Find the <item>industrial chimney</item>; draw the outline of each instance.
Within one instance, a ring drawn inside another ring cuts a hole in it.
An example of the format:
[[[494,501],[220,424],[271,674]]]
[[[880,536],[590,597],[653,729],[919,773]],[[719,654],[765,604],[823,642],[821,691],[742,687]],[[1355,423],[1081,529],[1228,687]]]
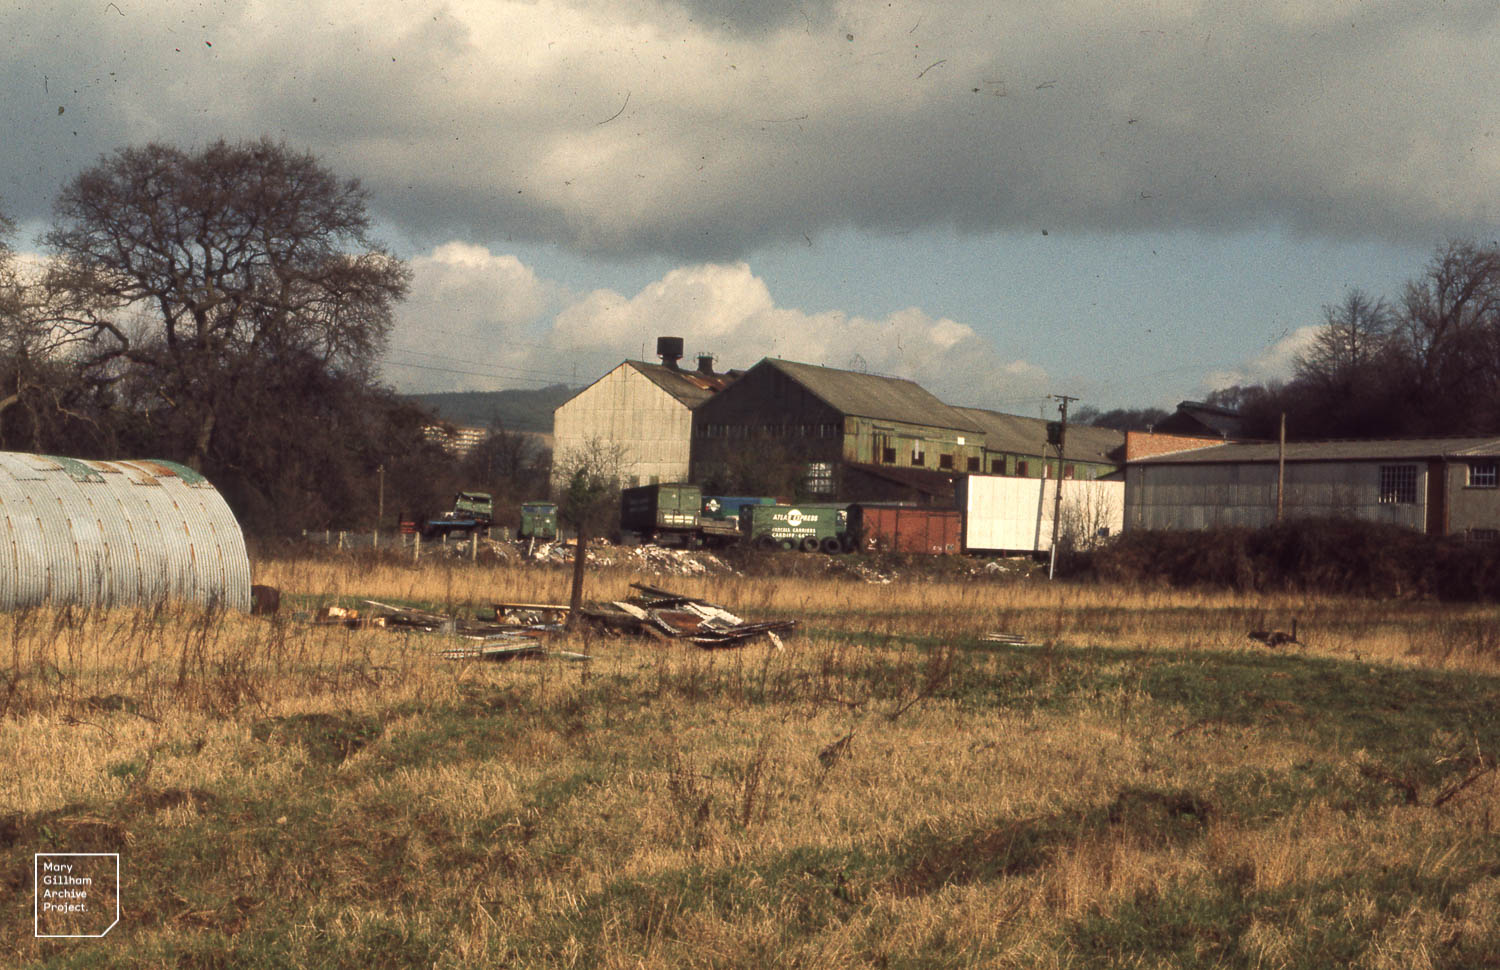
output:
[[[661,358],[663,365],[675,370],[678,366],[678,362],[684,354],[684,338],[671,336],[659,336],[657,343],[657,355]]]
[[[700,374],[707,376],[714,376],[713,365],[714,359],[713,355],[705,353],[700,353],[697,357],[697,369]]]

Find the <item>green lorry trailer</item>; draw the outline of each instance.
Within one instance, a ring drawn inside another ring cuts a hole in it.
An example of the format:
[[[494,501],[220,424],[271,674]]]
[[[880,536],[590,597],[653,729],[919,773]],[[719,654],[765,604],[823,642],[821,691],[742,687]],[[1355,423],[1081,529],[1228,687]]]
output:
[[[558,538],[557,504],[541,501],[527,501],[522,504],[517,535],[520,539],[552,540]]]
[[[846,507],[826,504],[777,505],[774,499],[762,497],[704,496],[699,486],[681,483],[629,487],[621,492],[621,535],[627,542],[638,541],[688,545],[725,545],[744,540],[763,548],[801,549],[805,551],[844,552],[851,548],[847,539],[848,519]]]

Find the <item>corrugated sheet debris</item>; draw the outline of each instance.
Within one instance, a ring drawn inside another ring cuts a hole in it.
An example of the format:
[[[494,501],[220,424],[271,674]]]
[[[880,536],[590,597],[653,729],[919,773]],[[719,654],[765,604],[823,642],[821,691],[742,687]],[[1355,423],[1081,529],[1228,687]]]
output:
[[[609,630],[650,635],[663,639],[684,639],[706,648],[741,646],[751,640],[764,637],[780,648],[780,634],[793,632],[797,625],[796,619],[782,619],[760,622],[748,622],[720,606],[701,599],[676,594],[664,589],[634,582],[631,587],[639,592],[632,600],[590,605],[582,614],[586,619]]]

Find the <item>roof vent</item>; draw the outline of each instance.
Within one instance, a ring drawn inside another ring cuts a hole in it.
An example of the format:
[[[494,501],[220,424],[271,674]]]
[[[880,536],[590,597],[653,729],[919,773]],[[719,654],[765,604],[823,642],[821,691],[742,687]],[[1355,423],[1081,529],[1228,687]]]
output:
[[[705,353],[700,353],[697,357],[697,369],[699,373],[710,376],[714,374],[713,365],[714,359],[713,355]]]
[[[664,365],[675,370],[678,366],[677,362],[681,359],[684,353],[684,338],[671,336],[659,336],[657,342],[657,354],[661,359]]]

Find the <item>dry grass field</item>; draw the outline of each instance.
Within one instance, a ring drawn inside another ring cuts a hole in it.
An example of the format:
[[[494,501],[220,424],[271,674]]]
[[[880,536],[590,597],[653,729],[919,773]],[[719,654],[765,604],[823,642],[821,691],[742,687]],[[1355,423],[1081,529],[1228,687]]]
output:
[[[565,599],[565,570],[308,559],[258,562],[256,579],[284,589],[284,613],[276,619],[175,610],[35,610],[0,617],[0,886],[0,965],[64,967],[1274,967],[1463,968],[1500,965],[1500,772],[1500,629],[1493,607],[1159,592],[987,580],[892,583],[752,578],[659,580],[756,618],[795,616],[803,628],[781,651],[762,643],[712,654],[690,646],[581,634],[560,644],[594,660],[450,663],[432,636],[308,625],[285,612],[366,597],[456,611],[484,610],[492,601]],[[31,919],[34,852],[121,852],[122,922],[101,940],[34,940]],[[1295,616],[1302,643],[1272,650],[1245,638],[1251,628],[1287,628]],[[631,574],[591,576],[591,598],[624,598]],[[1024,636],[1027,646],[983,641],[992,630]]]

